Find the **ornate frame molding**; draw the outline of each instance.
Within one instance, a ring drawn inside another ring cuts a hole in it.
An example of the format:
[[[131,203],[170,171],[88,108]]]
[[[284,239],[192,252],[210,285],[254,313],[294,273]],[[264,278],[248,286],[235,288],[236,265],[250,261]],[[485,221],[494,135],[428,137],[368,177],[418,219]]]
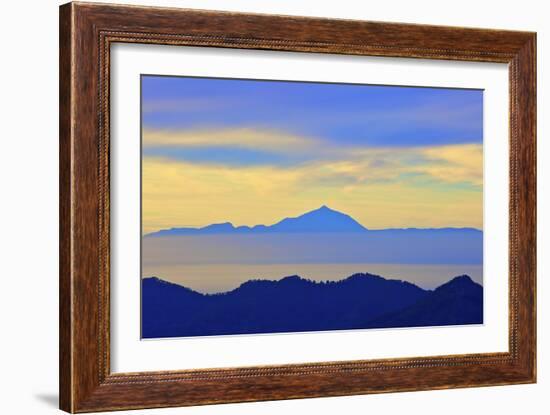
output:
[[[536,36],[532,33],[415,25],[212,12],[176,9],[70,3],[60,8],[60,330],[60,407],[68,412],[80,412],[323,396],[535,382],[536,370],[535,278],[536,262],[536,108]],[[399,359],[308,363],[291,365],[135,373],[110,373],[109,303],[110,299],[109,196],[109,89],[110,45],[117,42],[255,49],[509,63],[510,69],[510,313],[509,352]]]

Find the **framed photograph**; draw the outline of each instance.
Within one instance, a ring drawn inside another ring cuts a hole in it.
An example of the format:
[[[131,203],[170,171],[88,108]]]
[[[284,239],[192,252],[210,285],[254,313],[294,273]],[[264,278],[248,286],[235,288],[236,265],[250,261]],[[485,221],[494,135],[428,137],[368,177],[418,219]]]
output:
[[[60,7],[60,407],[68,413],[527,383],[536,381],[536,72],[536,34],[525,32],[82,3],[70,3]]]

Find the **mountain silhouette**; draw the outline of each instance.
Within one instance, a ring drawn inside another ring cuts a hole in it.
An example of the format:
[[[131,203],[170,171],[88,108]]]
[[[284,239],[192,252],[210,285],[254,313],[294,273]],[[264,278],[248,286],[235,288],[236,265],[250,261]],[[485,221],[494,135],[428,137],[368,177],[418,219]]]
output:
[[[375,326],[382,327],[439,326],[444,325],[460,325],[483,321],[483,290],[482,286],[472,281],[470,277],[466,275],[457,277],[437,288],[415,304],[395,312],[389,313],[380,317],[371,323]]]
[[[264,233],[300,233],[323,232],[341,232],[345,233],[366,231],[367,229],[348,215],[337,211],[323,205],[319,208],[296,217],[286,218],[272,225],[241,226],[236,227],[230,222],[209,225],[201,228],[174,228],[163,230],[146,235],[148,236],[167,236],[182,235],[205,234],[223,234]]]
[[[326,206],[317,209],[296,217],[283,219],[273,225],[235,226],[229,222],[209,225],[202,228],[171,228],[148,234],[143,239],[143,251],[147,257],[147,252],[174,252],[170,261],[181,263],[199,263],[212,264],[234,263],[249,264],[322,263],[390,263],[413,264],[483,264],[483,232],[473,228],[395,228],[375,230],[368,229],[351,217]]]
[[[348,215],[329,208],[324,205],[318,209],[309,212],[295,218],[287,218],[271,226],[272,229],[278,232],[359,232],[367,230],[364,227]]]
[[[150,237],[207,234],[255,234],[278,233],[306,233],[329,232],[350,233],[361,232],[395,234],[418,233],[444,233],[463,232],[481,234],[480,230],[473,228],[455,228],[451,227],[437,228],[393,228],[374,230],[369,230],[347,214],[335,210],[324,205],[319,208],[308,212],[296,217],[286,218],[272,225],[239,226],[235,227],[231,222],[226,222],[208,225],[200,228],[186,227],[177,227],[150,233],[144,236]]]
[[[481,324],[483,320],[483,288],[466,276],[459,276],[434,290],[425,290],[408,282],[387,279],[371,274],[355,274],[338,282],[315,282],[296,276],[286,277],[278,281],[264,280],[249,280],[232,291],[216,294],[202,294],[185,287],[152,277],[142,279],[142,338],[150,338],[263,333],[321,331],[330,330],[455,325],[460,324]]]

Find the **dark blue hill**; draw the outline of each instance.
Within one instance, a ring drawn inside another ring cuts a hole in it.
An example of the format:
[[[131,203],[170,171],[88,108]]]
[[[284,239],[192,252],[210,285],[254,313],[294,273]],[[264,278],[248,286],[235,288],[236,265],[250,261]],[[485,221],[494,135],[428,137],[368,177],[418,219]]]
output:
[[[370,274],[356,274],[337,282],[315,282],[295,276],[286,277],[279,281],[251,280],[226,293],[205,295],[175,284],[169,283],[154,277],[142,279],[142,337],[146,338],[288,332],[316,331],[384,327],[409,327],[414,326],[482,323],[482,287],[466,276],[458,277],[432,291],[424,290],[413,284],[396,280],[389,280]]]
[[[441,326],[446,325],[462,325],[483,322],[483,288],[471,280],[470,276],[462,275],[455,278],[431,292],[424,298],[412,305],[380,317],[371,322],[372,326],[381,327]]]

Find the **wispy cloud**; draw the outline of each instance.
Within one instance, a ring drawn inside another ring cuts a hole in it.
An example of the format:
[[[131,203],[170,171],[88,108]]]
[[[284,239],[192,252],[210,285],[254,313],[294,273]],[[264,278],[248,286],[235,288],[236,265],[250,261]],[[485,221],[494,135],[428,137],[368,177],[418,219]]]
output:
[[[483,182],[483,149],[481,144],[467,144],[463,145],[453,145],[449,146],[429,147],[421,150],[427,162],[416,167],[417,172],[424,173],[441,180],[448,182],[467,182],[477,186],[482,186]]]
[[[284,168],[292,168],[296,171],[307,171],[303,179],[310,181],[318,177],[334,183],[344,182],[351,185],[371,181],[388,181],[415,174],[429,176],[434,180],[450,183],[466,182],[476,186],[482,186],[482,167],[483,157],[481,144],[464,144],[433,146],[392,147],[340,146],[322,139],[275,131],[250,128],[241,129],[199,130],[191,131],[145,130],[143,138],[144,153],[146,157],[161,157],[190,163],[232,167],[262,165]]]
[[[295,215],[325,204],[349,213],[371,228],[421,226],[467,226],[482,227],[482,175],[480,146],[465,147],[461,145],[423,148],[361,150],[354,153],[351,149],[345,158],[313,161],[290,167],[274,165],[259,165],[237,166],[222,164],[199,163],[156,157],[145,157],[143,165],[143,199],[144,231],[148,232],[156,229],[181,225],[200,226],[227,219],[237,224],[273,223],[283,217]]]
[[[249,128],[228,128],[222,129],[175,130],[147,129],[143,130],[143,148],[165,147],[178,148],[206,148],[210,147],[223,148],[237,148],[269,151],[281,154],[289,154],[313,151],[317,148],[319,143],[314,139],[299,135],[295,135],[274,130]]]

